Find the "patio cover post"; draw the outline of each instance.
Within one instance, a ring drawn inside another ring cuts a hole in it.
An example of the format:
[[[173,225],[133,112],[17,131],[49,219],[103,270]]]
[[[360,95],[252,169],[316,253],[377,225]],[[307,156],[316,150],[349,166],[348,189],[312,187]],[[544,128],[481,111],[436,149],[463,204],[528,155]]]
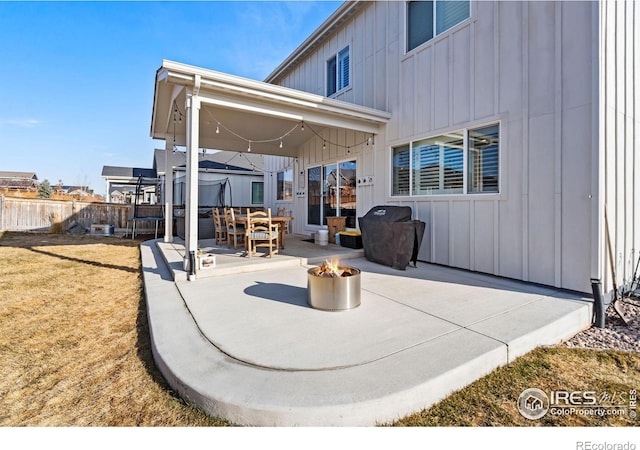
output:
[[[164,242],[170,243],[173,242],[173,157],[174,147],[173,143],[166,139],[165,144],[165,167],[164,190],[164,209],[165,225]]]
[[[191,267],[190,254],[197,254],[198,224],[198,168],[199,126],[200,100],[197,94],[192,91],[188,91],[186,102],[186,151],[187,155],[186,176],[185,223],[185,254],[186,262],[185,266],[188,270],[188,280],[195,279],[196,267]]]

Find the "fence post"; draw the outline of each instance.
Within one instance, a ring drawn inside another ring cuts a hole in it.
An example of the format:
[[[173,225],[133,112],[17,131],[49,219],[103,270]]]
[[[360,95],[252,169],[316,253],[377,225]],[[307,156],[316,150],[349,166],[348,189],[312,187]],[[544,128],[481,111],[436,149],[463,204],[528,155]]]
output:
[[[3,194],[1,195],[0,196],[0,231],[4,230],[4,213],[5,199],[5,195]]]

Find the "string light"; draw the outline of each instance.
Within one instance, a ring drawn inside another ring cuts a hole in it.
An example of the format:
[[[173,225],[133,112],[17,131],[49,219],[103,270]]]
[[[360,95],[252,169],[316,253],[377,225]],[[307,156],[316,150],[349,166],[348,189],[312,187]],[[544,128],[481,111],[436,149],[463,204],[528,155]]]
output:
[[[216,134],[220,134],[220,128],[231,134],[237,138],[246,142],[248,145],[247,152],[251,151],[251,143],[272,143],[279,142],[279,148],[283,148],[283,139],[290,135],[297,129],[301,126],[302,122],[295,125],[288,131],[280,136],[272,138],[259,140],[257,139],[250,139],[243,136],[239,134],[227,127],[211,114],[211,113],[208,109],[204,109],[214,122],[216,122]]]
[[[246,142],[247,144],[247,152],[252,152],[252,143],[273,143],[278,142],[279,148],[283,148],[283,139],[292,134],[298,127],[301,131],[305,131],[305,123],[302,121],[293,126],[290,130],[279,136],[272,138],[259,140],[255,139],[249,139],[243,136],[227,127],[211,114],[209,110],[205,108],[206,111],[216,124],[216,134],[220,134],[220,128],[231,134],[237,138]],[[351,154],[351,149],[354,147],[374,145],[374,135],[367,136],[363,141],[350,145],[344,145],[339,143],[326,140],[323,136],[314,130],[314,128],[306,124],[313,134],[314,134],[323,141],[323,150],[326,150],[327,145],[345,149],[347,154]],[[178,113],[178,117],[182,115],[174,100],[174,108]],[[262,168],[253,168],[265,172]],[[174,128],[174,142],[175,140],[175,126]]]
[[[182,113],[178,107],[176,102],[174,99],[173,104],[173,146],[172,150],[174,154],[177,150],[176,139],[176,122],[177,120],[181,122],[182,122]]]
[[[182,118],[183,114],[178,107],[177,103],[174,99],[173,104],[173,118],[174,124],[176,121],[181,122],[182,122]]]
[[[336,147],[346,149],[348,154],[350,153],[350,149],[354,147],[358,147],[365,144],[369,146],[369,143],[373,143],[373,134],[362,141],[352,145],[343,145],[336,142],[328,141],[320,134],[313,129],[314,128],[306,124],[313,134],[315,134],[319,138],[323,140],[323,149],[325,149],[327,144]]]

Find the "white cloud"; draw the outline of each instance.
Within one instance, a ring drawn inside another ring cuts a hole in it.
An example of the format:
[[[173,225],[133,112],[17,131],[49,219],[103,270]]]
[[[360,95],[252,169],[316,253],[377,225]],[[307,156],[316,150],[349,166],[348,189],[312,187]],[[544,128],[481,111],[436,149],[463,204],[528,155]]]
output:
[[[30,118],[28,119],[18,119],[8,120],[4,122],[8,125],[13,126],[24,128],[33,128],[41,124],[43,122],[42,121],[35,119]]]

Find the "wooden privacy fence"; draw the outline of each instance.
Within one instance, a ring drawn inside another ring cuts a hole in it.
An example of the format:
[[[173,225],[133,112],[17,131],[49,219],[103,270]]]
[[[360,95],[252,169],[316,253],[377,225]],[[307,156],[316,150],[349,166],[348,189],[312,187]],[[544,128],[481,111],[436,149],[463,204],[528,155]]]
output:
[[[132,206],[127,204],[120,204],[74,201],[20,198],[0,196],[0,231],[34,231],[45,232],[57,230],[64,231],[76,222],[89,229],[92,224],[105,224],[112,225],[116,228],[127,228],[127,219],[132,216]]]

